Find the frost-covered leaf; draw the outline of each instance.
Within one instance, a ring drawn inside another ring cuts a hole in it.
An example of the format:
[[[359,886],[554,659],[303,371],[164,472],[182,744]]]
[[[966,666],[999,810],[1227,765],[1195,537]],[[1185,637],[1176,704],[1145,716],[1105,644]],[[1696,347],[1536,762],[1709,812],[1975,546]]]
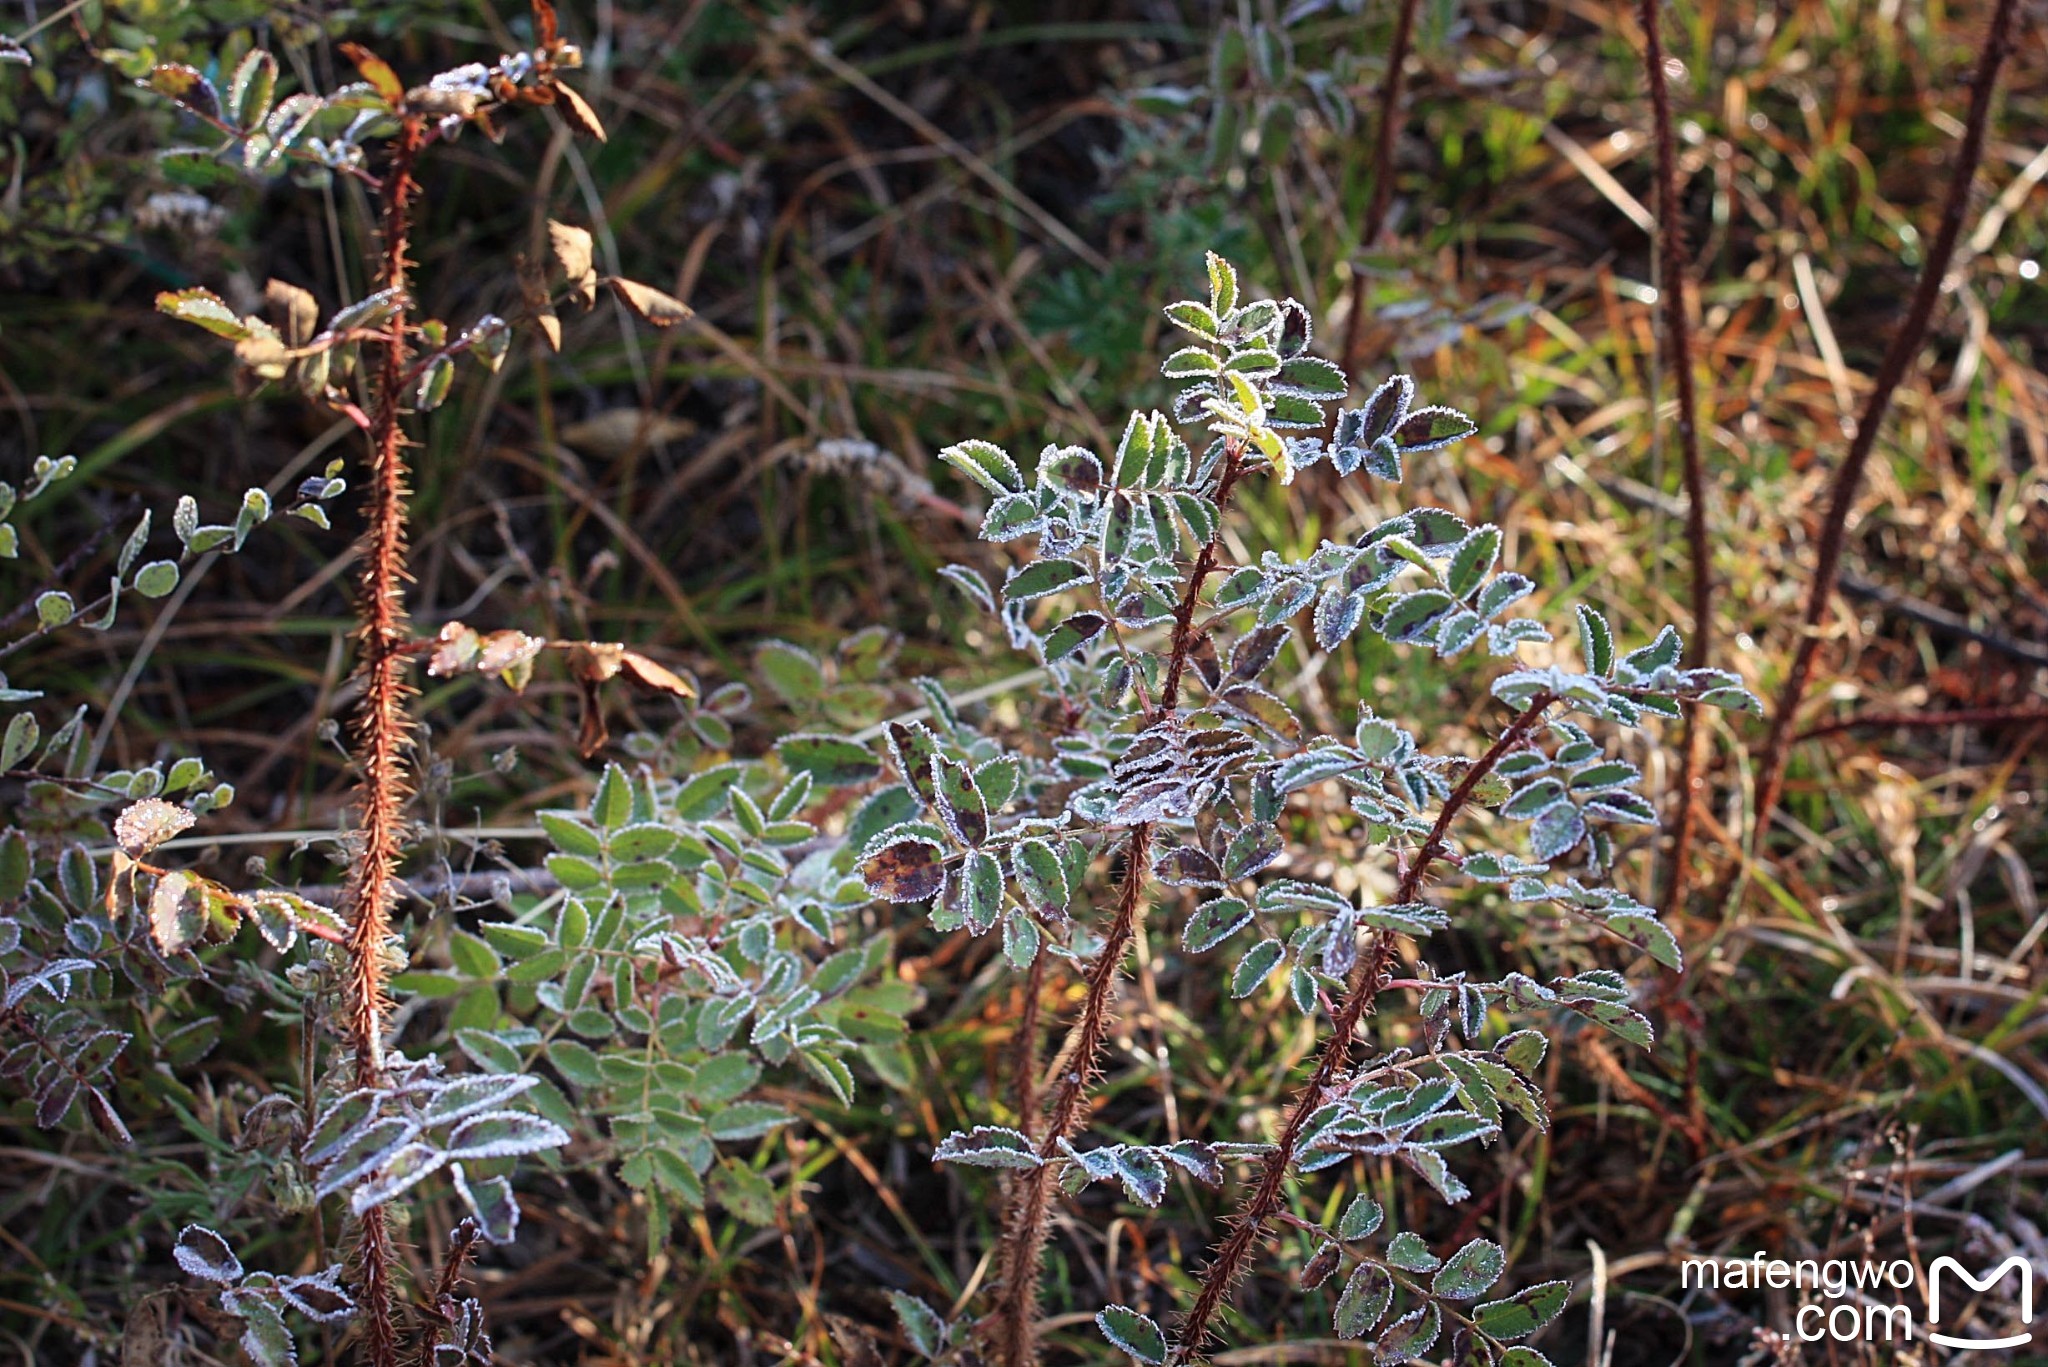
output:
[[[791,771],[809,774],[822,787],[843,787],[865,783],[881,775],[881,763],[866,747],[848,739],[828,735],[792,734],[776,742],[776,753]]]
[[[947,1345],[950,1335],[950,1327],[942,1317],[921,1299],[900,1291],[891,1291],[889,1297],[900,1324],[914,1349],[927,1358],[935,1358]]]
[[[1333,1312],[1333,1328],[1340,1338],[1359,1338],[1372,1331],[1384,1317],[1392,1302],[1394,1287],[1393,1279],[1383,1268],[1371,1263],[1360,1263],[1351,1274]]]
[[[1464,1300],[1476,1298],[1496,1282],[1505,1268],[1505,1254],[1499,1244],[1481,1238],[1471,1240],[1445,1261],[1432,1280],[1432,1293],[1448,1298]]]
[[[174,1259],[186,1274],[221,1285],[233,1285],[241,1280],[244,1269],[239,1260],[221,1235],[205,1227],[193,1224],[182,1228],[173,1249]]]
[[[1098,1328],[1113,1346],[1147,1367],[1154,1367],[1165,1362],[1167,1344],[1163,1333],[1154,1321],[1131,1308],[1119,1305],[1109,1305],[1095,1316]]]
[[[946,447],[938,453],[938,458],[992,494],[998,495],[1018,493],[1024,489],[1024,479],[1014,461],[999,447],[987,441],[971,440]]]
[[[1021,1170],[1034,1169],[1044,1164],[1031,1140],[1017,1130],[992,1126],[976,1126],[972,1130],[948,1134],[933,1151],[933,1162],[953,1162],[971,1166]]]
[[[1474,1326],[1497,1339],[1512,1340],[1533,1334],[1551,1322],[1562,1312],[1571,1297],[1571,1283],[1559,1279],[1530,1287],[1509,1298],[1479,1305],[1471,1312]]]
[[[255,1290],[234,1290],[222,1294],[221,1301],[223,1310],[241,1320],[244,1327],[239,1343],[255,1367],[296,1367],[297,1359],[295,1344],[276,1302],[267,1295]]]
[[[458,1194],[478,1223],[478,1227],[486,1239],[495,1244],[510,1244],[515,1238],[521,1212],[510,1181],[503,1176],[471,1180],[461,1164],[457,1163],[452,1168],[452,1178]]]
[[[346,1322],[356,1310],[355,1300],[340,1283],[341,1270],[339,1266],[332,1266],[315,1275],[290,1275],[278,1277],[275,1285],[280,1297],[294,1309],[316,1323],[333,1324]]]
[[[1384,1214],[1381,1204],[1370,1196],[1360,1195],[1352,1200],[1341,1217],[1336,1231],[1339,1238],[1348,1241],[1357,1241],[1368,1237],[1380,1227]]]
[[[935,827],[919,822],[895,826],[876,836],[863,853],[858,868],[867,891],[873,896],[895,903],[923,902],[939,892],[944,882],[944,846]]]
[[[1006,581],[1003,591],[1005,598],[1012,603],[1029,601],[1065,590],[1088,580],[1090,572],[1076,561],[1061,559],[1047,559],[1033,562],[1012,572]]]
[[[1233,970],[1230,983],[1230,993],[1233,998],[1244,998],[1257,990],[1266,980],[1284,957],[1284,946],[1278,939],[1266,939],[1257,944],[1243,956]]]
[[[1205,952],[1237,932],[1253,919],[1253,909],[1242,900],[1234,897],[1222,897],[1202,904],[1189,919],[1183,933],[1183,947],[1191,953]]]

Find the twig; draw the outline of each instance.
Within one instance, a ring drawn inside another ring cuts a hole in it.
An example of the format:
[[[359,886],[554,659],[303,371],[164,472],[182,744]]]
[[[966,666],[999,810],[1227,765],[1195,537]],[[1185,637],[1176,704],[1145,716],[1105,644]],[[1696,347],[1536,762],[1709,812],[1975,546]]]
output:
[[[1675,145],[1657,0],[1638,0],[1638,15],[1645,34],[1644,60],[1655,129],[1657,219],[1660,301],[1663,305],[1665,364],[1675,378],[1677,426],[1686,498],[1686,530],[1690,567],[1691,634],[1688,638],[1687,667],[1706,668],[1711,652],[1712,612],[1712,566],[1706,519],[1706,483],[1697,430],[1697,398],[1685,290],[1688,261],[1680,219]],[[1683,725],[1679,804],[1674,826],[1664,904],[1667,914],[1682,901],[1699,792],[1704,733],[1694,709],[1687,709]]]
[[[1054,1158],[1081,1121],[1110,1022],[1110,1005],[1122,962],[1140,928],[1140,916],[1149,883],[1153,827],[1148,823],[1131,827],[1114,916],[1086,982],[1083,1005],[1060,1056],[1065,1066],[1053,1083],[1044,1125],[1035,1135],[1042,1164],[1019,1173],[1013,1189],[999,1256],[1000,1282],[991,1335],[1002,1367],[1030,1367],[1036,1360],[1036,1327],[1039,1275],[1047,1232]],[[1219,541],[1213,537],[1199,550],[1176,609],[1168,664],[1152,719],[1157,721],[1175,713],[1187,660],[1199,636],[1194,619],[1204,581],[1216,568]],[[1226,445],[1214,501],[1219,513],[1228,505],[1240,472],[1240,447],[1234,442]],[[1036,1060],[1025,1058],[1027,1070]]]
[[[1380,87],[1372,190],[1359,235],[1359,252],[1370,253],[1382,234],[1391,201],[1396,139],[1405,79],[1405,65],[1409,52],[1418,0],[1400,0],[1386,66]],[[1361,357],[1368,276],[1362,260],[1354,263],[1341,366],[1347,375],[1356,375]]]
[[[403,812],[408,790],[406,750],[410,728],[404,667],[410,642],[405,619],[407,485],[401,413],[408,356],[405,308],[409,214],[417,185],[412,174],[427,137],[421,117],[409,114],[403,120],[383,182],[381,286],[401,301],[382,355],[371,428],[369,509],[357,611],[363,701],[355,722],[361,768],[357,788],[360,832],[343,902],[349,924],[344,1024],[358,1087],[376,1087],[383,1080],[382,1037],[388,1004],[384,975],[385,944],[403,850]],[[383,1207],[373,1207],[360,1218],[355,1270],[363,1309],[363,1352],[370,1367],[396,1367],[398,1346],[393,1322],[391,1273],[394,1256]]]
[[[1351,1043],[1365,1017],[1370,1014],[1395,951],[1396,936],[1382,930],[1353,973],[1314,1072],[1292,1108],[1278,1140],[1266,1158],[1253,1193],[1202,1276],[1201,1289],[1182,1326],[1174,1362],[1185,1363],[1198,1353],[1225,1298],[1249,1267],[1250,1258],[1267,1224],[1282,1209],[1286,1180],[1307,1123],[1349,1062]],[[1484,779],[1510,751],[1518,746],[1557,698],[1545,692],[1537,695],[1472,767],[1446,801],[1428,835],[1404,873],[1393,899],[1397,903],[1415,901],[1431,863],[1444,852],[1448,831]]]
[[[1799,709],[1812,676],[1821,641],[1820,631],[1839,573],[1847,520],[1859,492],[1864,471],[1892,399],[1923,342],[1968,210],[1970,188],[1982,155],[1998,75],[2012,48],[2017,0],[1998,0],[1974,72],[1970,105],[1937,232],[1929,248],[1909,310],[1886,351],[1848,451],[1834,481],[1833,494],[1822,525],[1816,567],[1801,625],[1802,632],[1758,766],[1751,847],[1760,854],[1766,842],[1772,817],[1782,794],[1785,768]]]

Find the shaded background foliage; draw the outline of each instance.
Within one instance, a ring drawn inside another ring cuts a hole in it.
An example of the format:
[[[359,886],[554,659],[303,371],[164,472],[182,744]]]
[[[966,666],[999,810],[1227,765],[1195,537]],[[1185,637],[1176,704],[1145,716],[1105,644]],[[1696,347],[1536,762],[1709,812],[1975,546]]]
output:
[[[417,616],[635,643],[710,680],[754,678],[764,636],[830,651],[875,622],[903,633],[899,672],[985,683],[990,650],[933,580],[938,564],[983,557],[957,507],[977,501],[930,454],[968,432],[1029,452],[1045,440],[1113,444],[1097,423],[1166,398],[1157,311],[1213,247],[1322,315],[1341,310],[1372,175],[1370,119],[1392,8],[902,4],[812,8],[611,4],[572,13],[611,142],[595,151],[536,119],[436,162],[417,275],[424,310],[448,318],[516,306],[505,254],[542,255],[549,215],[592,225],[605,263],[692,301],[702,325],[651,336],[602,303],[559,358],[520,347],[490,382],[460,385],[416,452]],[[1527,1276],[1585,1274],[1588,1239],[1605,1249],[1617,1363],[1739,1359],[1753,1305],[1678,1301],[1664,1246],[1824,1248],[1922,1192],[2019,1153],[1950,1204],[2040,1223],[2042,1089],[2043,647],[2048,635],[2048,424],[2043,423],[2043,38],[2027,27],[2001,102],[1955,288],[1879,447],[1809,725],[1842,728],[1801,744],[1770,862],[1745,866],[1743,758],[1761,728],[1717,729],[1697,891],[1678,922],[1695,970],[1656,990],[1659,1050],[1630,1058],[1587,1043],[1550,1077],[1558,1133],[1499,1149],[1477,1202],[1422,1229],[1445,1240],[1489,1231]],[[1508,555],[1555,605],[1590,594],[1624,629],[1682,616],[1686,562],[1673,452],[1659,430],[1641,37],[1601,6],[1431,3],[1420,10],[1389,242],[1368,259],[1365,384],[1397,368],[1481,419],[1485,439],[1409,476],[1423,497],[1508,530]],[[205,1],[81,8],[0,85],[0,468],[72,451],[89,478],[23,512],[9,598],[111,559],[134,508],[313,471],[348,444],[287,399],[239,407],[207,342],[152,311],[155,291],[204,282],[245,304],[273,274],[334,300],[359,283],[369,217],[351,197],[173,180],[152,153],[192,133],[120,77],[121,63],[232,53],[258,39],[331,85],[339,37],[361,37],[410,75],[496,51],[517,17],[462,2],[331,10]],[[1918,265],[1985,6],[1691,4],[1666,12],[1695,277],[1723,662],[1768,694],[1788,658],[1812,530],[1852,414]],[[800,1097],[821,1125],[763,1146],[783,1207],[766,1230],[716,1210],[681,1227],[650,1269],[626,1193],[591,1177],[530,1203],[527,1241],[479,1280],[509,1358],[572,1361],[858,1361],[859,1323],[894,1338],[877,1285],[949,1302],[974,1280],[988,1213],[926,1154],[936,1136],[973,1119],[1005,1052],[1014,990],[961,943],[918,930],[897,951],[926,990],[912,1087],[870,1087],[852,1110]],[[8,663],[15,682],[90,701],[111,763],[195,744],[240,793],[210,834],[331,830],[349,782],[325,719],[344,713],[350,520],[328,533],[295,524],[105,636],[61,635]],[[112,1316],[163,1281],[173,1220],[135,1171],[204,1169],[192,1134],[161,1114],[118,1181],[87,1137],[14,1138],[0,1175],[0,1325],[33,1361],[110,1351]],[[523,695],[442,683],[419,814],[445,831],[416,871],[424,889],[539,853],[507,832],[588,789],[573,686],[545,676]],[[1254,1134],[1286,1096],[1249,1094],[1240,1061],[1304,1047],[1293,1022],[1243,1014],[1164,963],[1143,966],[1126,1006],[1104,1125],[1176,1108]],[[1207,1227],[1164,1213],[1053,1249],[1076,1310],[1180,1281]],[[1436,687],[1430,664],[1363,647],[1332,662],[1322,705],[1344,717],[1355,697],[1438,697],[1434,733],[1493,724],[1476,690]],[[1288,553],[1391,510],[1373,492],[1314,476],[1249,504],[1259,543]],[[860,727],[913,702],[850,665],[834,688],[771,690],[750,754],[785,720]],[[1326,1318],[1270,1265],[1244,1296],[1236,1339],[1273,1338]],[[201,1070],[216,1088],[275,1065],[283,1032],[230,1029]],[[308,885],[334,879],[322,855],[221,843],[205,870],[231,879],[251,851]],[[1570,1361],[1589,1312],[1576,1306],[1545,1346]],[[1054,1342],[1100,1353],[1078,1314]],[[614,731],[672,720],[645,700]],[[1669,747],[1637,756],[1668,791]],[[1647,897],[1648,845],[1624,869]]]

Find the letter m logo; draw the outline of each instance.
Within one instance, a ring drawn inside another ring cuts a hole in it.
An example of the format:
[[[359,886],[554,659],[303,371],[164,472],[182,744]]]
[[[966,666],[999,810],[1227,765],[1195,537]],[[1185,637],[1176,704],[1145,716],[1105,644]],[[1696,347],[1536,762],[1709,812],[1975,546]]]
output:
[[[1934,1260],[1929,1269],[1929,1340],[1943,1346],[1965,1350],[1990,1350],[2023,1346],[2032,1341],[2031,1330],[1995,1339],[1960,1338],[1933,1331],[1931,1326],[1940,1324],[1942,1316],[1943,1275],[1949,1273],[1962,1280],[1974,1293],[1987,1291],[2010,1271],[2018,1273],[2020,1320],[2023,1325],[2031,1326],[2033,1319],[2033,1268],[2024,1257],[2015,1254],[1980,1279],[1951,1257],[1943,1256]]]

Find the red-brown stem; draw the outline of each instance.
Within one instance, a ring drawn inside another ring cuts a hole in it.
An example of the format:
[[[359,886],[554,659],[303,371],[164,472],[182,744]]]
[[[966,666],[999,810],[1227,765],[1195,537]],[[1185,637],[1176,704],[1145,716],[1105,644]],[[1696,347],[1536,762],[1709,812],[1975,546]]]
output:
[[[1121,964],[1137,934],[1149,879],[1153,827],[1144,823],[1130,829],[1115,914],[1088,975],[1082,1008],[1061,1054],[1068,1066],[1054,1082],[1043,1128],[1034,1133],[1044,1164],[1019,1174],[1012,1189],[999,1256],[999,1284],[991,1332],[992,1346],[1002,1367],[1030,1367],[1035,1362],[1038,1286],[1051,1200],[1050,1180],[1060,1143],[1071,1136],[1082,1121],[1111,1019],[1111,1004]],[[1153,720],[1164,719],[1176,710],[1187,661],[1199,635],[1193,624],[1203,584],[1216,567],[1217,543],[1213,538],[1199,550],[1176,609],[1168,662]],[[1214,500],[1219,513],[1227,507],[1240,473],[1240,447],[1227,444]],[[1023,1055],[1028,1069],[1033,1055]]]
[[[1370,253],[1380,238],[1391,203],[1395,153],[1405,79],[1405,63],[1409,53],[1418,0],[1400,0],[1386,68],[1380,88],[1372,188],[1359,236],[1359,252]],[[1354,263],[1349,310],[1341,363],[1346,374],[1355,374],[1362,357],[1367,278],[1363,262]]]
[[[408,354],[405,305],[401,303],[382,350],[370,430],[368,514],[356,611],[362,702],[355,721],[359,839],[341,905],[349,925],[344,1024],[358,1087],[377,1087],[383,1080],[382,1040],[387,1004],[383,958],[403,844],[402,826],[408,783],[406,750],[410,726],[403,668],[408,646],[405,611],[407,486],[401,411]],[[397,1334],[391,1317],[393,1249],[381,1207],[362,1216],[356,1257],[364,1359],[374,1367],[392,1367],[397,1361]],[[409,216],[416,187],[412,173],[425,140],[424,125],[409,115],[401,126],[382,185],[380,289],[405,289]]]
[[[1677,404],[1677,430],[1687,503],[1686,530],[1690,564],[1690,600],[1692,627],[1686,659],[1688,668],[1705,668],[1711,653],[1712,611],[1711,555],[1706,522],[1707,488],[1697,429],[1697,402],[1690,331],[1685,296],[1688,262],[1680,216],[1675,145],[1659,15],[1660,0],[1638,0],[1638,15],[1645,34],[1645,70],[1652,106],[1656,151],[1657,245],[1660,259],[1659,284],[1665,322],[1663,338],[1665,365],[1673,373]],[[1701,779],[1703,730],[1696,709],[1687,709],[1683,724],[1679,798],[1670,851],[1663,909],[1674,911],[1683,898]]]
[[[1283,1208],[1287,1178],[1306,1124],[1349,1065],[1352,1041],[1365,1017],[1372,1012],[1380,986],[1395,954],[1395,936],[1380,931],[1353,973],[1312,1076],[1294,1104],[1273,1150],[1266,1157],[1256,1187],[1205,1271],[1198,1296],[1182,1325],[1175,1361],[1188,1361],[1202,1349],[1217,1311],[1246,1270],[1265,1227]],[[1411,859],[1394,896],[1396,904],[1416,900],[1430,865],[1444,852],[1447,835],[1457,816],[1470,802],[1481,781],[1522,741],[1556,699],[1551,694],[1539,694],[1513,721],[1483,756],[1470,768],[1444,804],[1427,838]]]
[[[1793,663],[1783,686],[1757,771],[1751,849],[1760,854],[1766,845],[1772,817],[1782,795],[1784,773],[1799,711],[1812,675],[1821,642],[1821,628],[1838,579],[1848,517],[1859,494],[1863,473],[1894,395],[1920,349],[1940,295],[1967,210],[1971,186],[1982,155],[1997,79],[2012,48],[2017,0],[1997,0],[1973,76],[1970,104],[1939,222],[1905,319],[1891,339],[1834,485],[1820,533],[1817,558]]]

